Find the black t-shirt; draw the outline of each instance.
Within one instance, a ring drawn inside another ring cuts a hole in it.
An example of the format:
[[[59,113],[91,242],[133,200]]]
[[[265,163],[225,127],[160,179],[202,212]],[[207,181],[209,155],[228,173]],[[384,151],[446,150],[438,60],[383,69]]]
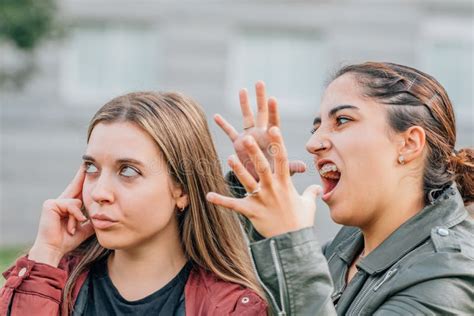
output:
[[[106,258],[95,264],[90,271],[89,278],[90,278],[87,308],[84,314],[86,316],[123,315],[174,315],[181,303],[180,299],[183,293],[192,265],[189,261],[182,269],[170,282],[160,289],[144,298],[134,301],[129,301],[123,298],[113,284],[108,274]]]

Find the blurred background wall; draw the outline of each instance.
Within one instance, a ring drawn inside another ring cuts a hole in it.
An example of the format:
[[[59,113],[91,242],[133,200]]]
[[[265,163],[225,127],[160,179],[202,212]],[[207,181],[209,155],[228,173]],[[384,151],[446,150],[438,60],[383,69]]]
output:
[[[282,126],[291,159],[303,159],[310,167],[309,173],[293,177],[299,190],[320,181],[304,148],[326,79],[342,65],[369,60],[394,62],[416,67],[433,75],[445,86],[455,106],[458,128],[458,148],[473,145],[474,32],[473,27],[473,0],[411,0],[269,1],[217,1],[63,0],[56,3],[55,19],[61,26],[60,35],[42,41],[27,54],[9,42],[0,38],[0,65],[3,72],[17,73],[15,80],[0,85],[1,108],[0,245],[24,244],[34,241],[42,203],[45,199],[56,197],[70,181],[80,163],[85,147],[86,128],[89,120],[98,108],[111,98],[135,90],[177,90],[193,97],[205,108],[222,162],[233,151],[230,142],[212,121],[212,114],[220,113],[237,127],[241,127],[238,90],[244,86],[252,92],[256,80],[265,79],[270,94],[279,98],[282,115]],[[327,207],[320,203],[316,223],[321,241],[327,241],[339,228],[330,220]]]

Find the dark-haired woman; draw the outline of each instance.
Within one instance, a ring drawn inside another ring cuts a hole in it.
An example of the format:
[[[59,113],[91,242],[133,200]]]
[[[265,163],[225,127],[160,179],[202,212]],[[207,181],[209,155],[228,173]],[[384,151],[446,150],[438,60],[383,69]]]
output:
[[[344,67],[338,72],[325,91],[319,112],[314,119],[311,137],[306,145],[321,176],[322,187],[312,185],[300,196],[289,179],[294,166],[290,167],[280,131],[275,99],[266,99],[263,83],[257,83],[258,114],[255,122],[245,92],[240,92],[245,131],[241,135],[218,115],[216,121],[232,139],[239,157],[230,157],[229,164],[247,192],[242,200],[211,193],[207,197],[214,203],[234,209],[248,218],[261,237],[251,245],[258,272],[276,309],[286,315],[416,315],[425,314],[474,315],[474,222],[464,207],[474,201],[474,158],[472,149],[455,150],[456,134],[453,107],[444,89],[433,77],[410,67],[388,63],[369,63]],[[314,235],[312,224],[315,215],[317,194],[327,203],[333,220],[344,226],[331,242],[321,248]],[[255,167],[246,169],[249,158]]]

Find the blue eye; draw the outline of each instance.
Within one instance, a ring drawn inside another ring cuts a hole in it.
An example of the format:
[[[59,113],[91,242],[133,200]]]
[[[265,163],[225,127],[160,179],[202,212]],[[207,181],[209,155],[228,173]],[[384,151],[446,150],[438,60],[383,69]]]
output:
[[[352,120],[348,118],[343,116],[340,116],[336,118],[336,121],[338,126],[341,125],[345,124],[350,121]]]
[[[98,171],[98,169],[90,162],[85,162],[85,169],[86,167],[85,171],[87,174],[91,174],[99,172]]]
[[[136,170],[136,169],[129,166],[126,166],[121,169],[120,174],[126,177],[133,177],[141,174]]]

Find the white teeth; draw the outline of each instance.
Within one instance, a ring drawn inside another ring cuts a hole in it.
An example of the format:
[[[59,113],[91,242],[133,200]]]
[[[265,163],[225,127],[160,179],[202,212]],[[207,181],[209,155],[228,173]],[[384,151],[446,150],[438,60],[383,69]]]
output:
[[[337,166],[333,163],[327,163],[323,165],[319,171],[319,172],[321,176],[325,176],[328,172],[337,172],[338,170]]]

